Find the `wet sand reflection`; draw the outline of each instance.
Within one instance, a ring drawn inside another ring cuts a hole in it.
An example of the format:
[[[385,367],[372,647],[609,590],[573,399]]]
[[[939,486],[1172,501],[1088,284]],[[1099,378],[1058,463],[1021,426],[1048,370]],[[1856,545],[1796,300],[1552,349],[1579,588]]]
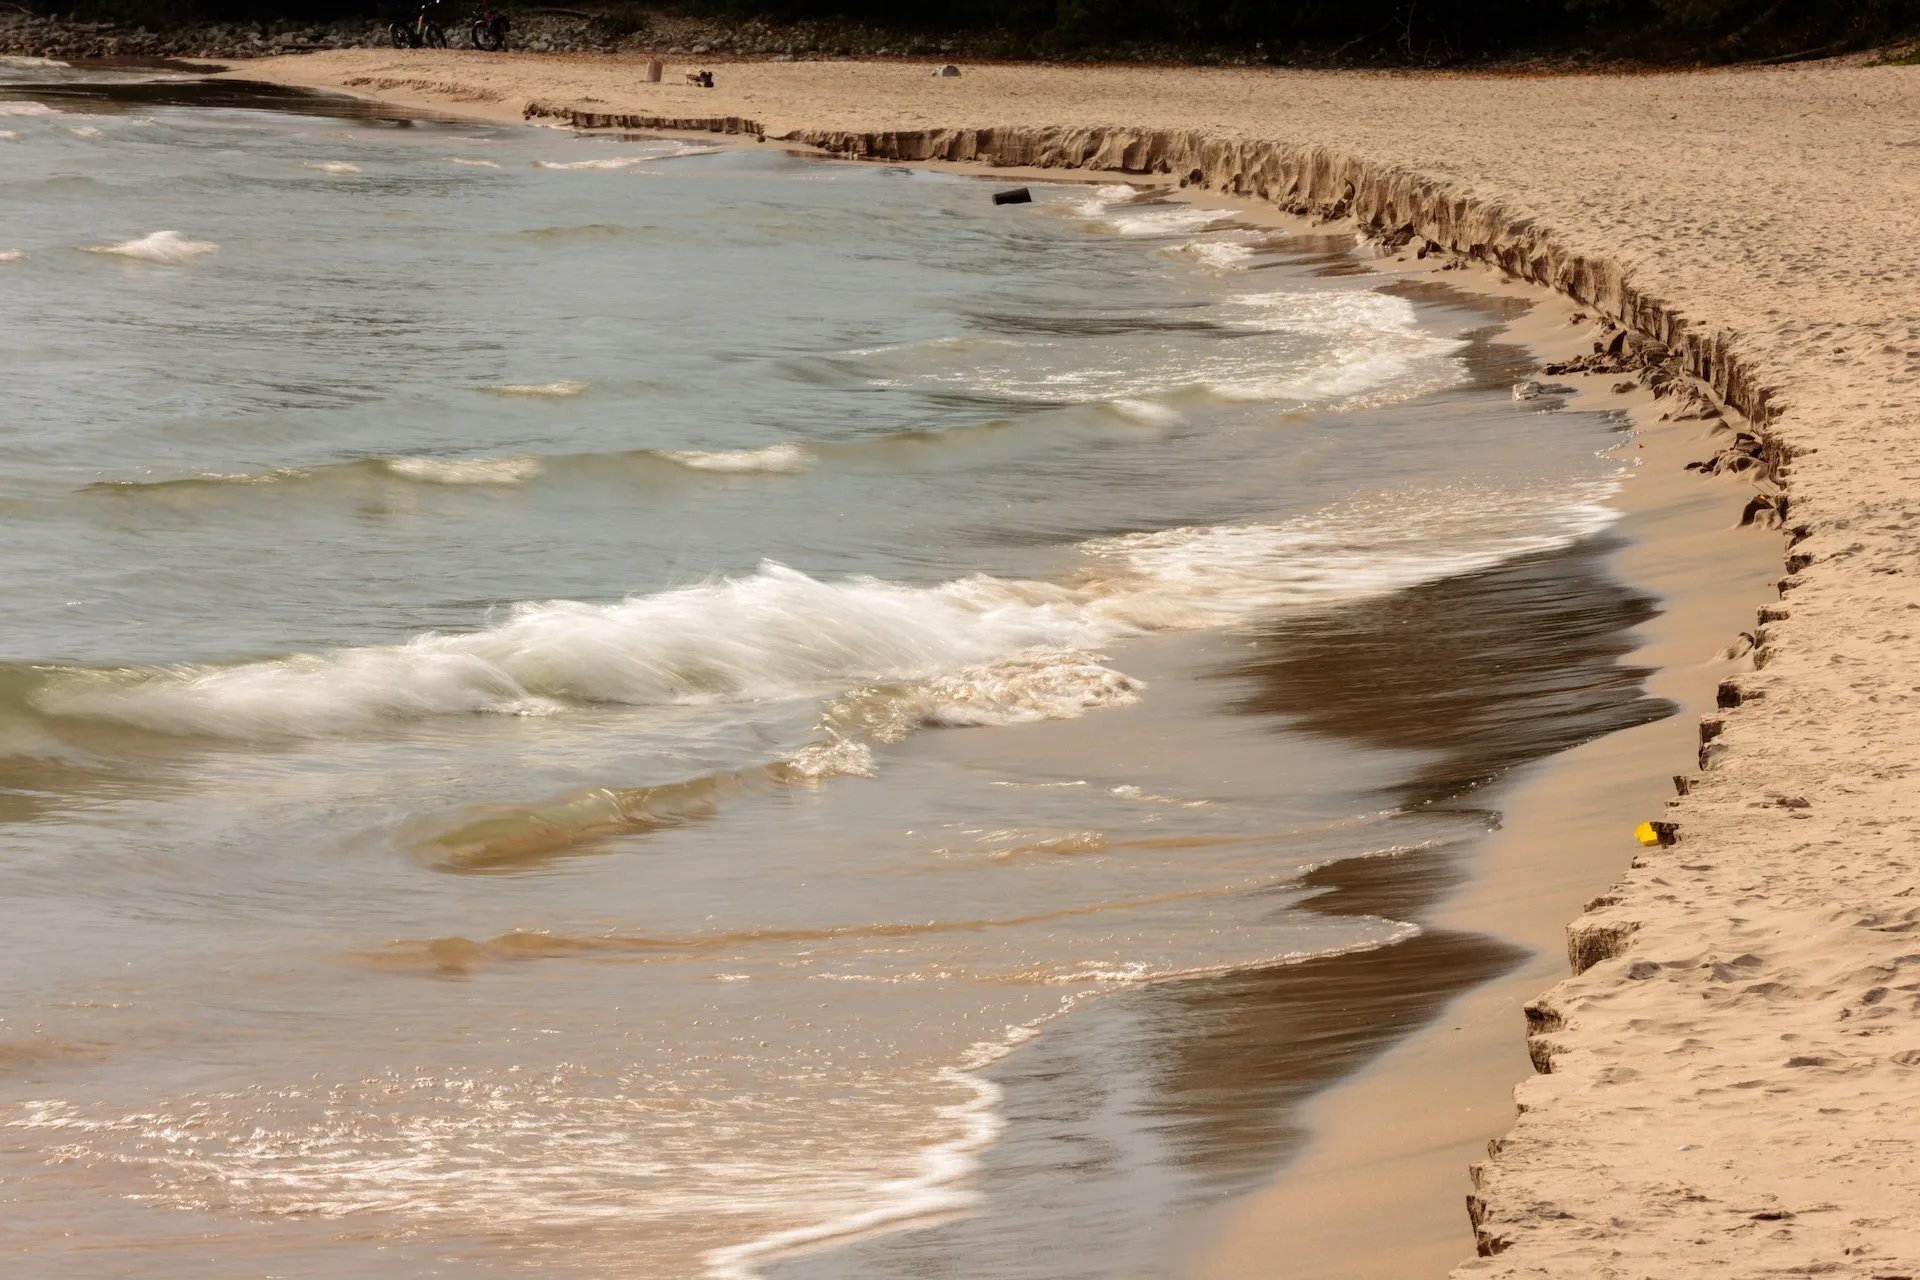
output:
[[[1527,952],[1497,937],[1431,928],[1398,945],[1247,972],[1174,981],[1118,993],[1078,1011],[988,1071],[1005,1091],[1006,1131],[979,1173],[984,1209],[974,1216],[772,1265],[779,1280],[977,1274],[1050,1280],[1166,1276],[1182,1213],[1262,1185],[1302,1146],[1301,1104],[1440,1014],[1452,998],[1516,966]],[[1633,628],[1656,613],[1655,601],[1614,581],[1606,565],[1616,542],[1596,540],[1330,612],[1267,625],[1249,659],[1218,676],[1235,690],[1234,711],[1273,718],[1276,728],[1426,755],[1387,798],[1406,809],[1473,811],[1483,788],[1518,766],[1604,734],[1672,714],[1672,705],[1643,693],[1645,669],[1623,664]],[[1327,915],[1421,920],[1465,878],[1472,840],[1330,863],[1305,877],[1316,896],[1294,907]]]

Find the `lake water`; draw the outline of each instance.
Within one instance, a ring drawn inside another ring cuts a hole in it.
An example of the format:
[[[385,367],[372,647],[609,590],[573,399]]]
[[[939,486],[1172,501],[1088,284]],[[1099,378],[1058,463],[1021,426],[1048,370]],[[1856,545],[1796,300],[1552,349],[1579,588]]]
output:
[[[1651,604],[1608,573],[1620,423],[1511,397],[1525,354],[1496,343],[1497,306],[1440,288],[1383,288],[1346,234],[1281,233],[1116,186],[1036,186],[1033,205],[996,208],[979,179],[691,143],[421,120],[135,68],[71,68],[0,64],[0,582],[0,1250],[30,1277],[1166,1276],[1181,1215],[1268,1178],[1298,1143],[1297,1102],[1514,956],[1508,945],[1420,926],[1493,822],[1482,790],[1513,765],[1663,711],[1620,660]]]

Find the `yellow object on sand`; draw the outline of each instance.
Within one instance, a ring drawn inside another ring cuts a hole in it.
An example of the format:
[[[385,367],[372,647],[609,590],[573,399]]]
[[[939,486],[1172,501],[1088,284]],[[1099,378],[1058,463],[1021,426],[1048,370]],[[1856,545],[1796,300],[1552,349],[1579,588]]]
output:
[[[1650,821],[1643,821],[1634,830],[1635,838],[1644,846],[1655,846],[1660,844],[1660,836]]]

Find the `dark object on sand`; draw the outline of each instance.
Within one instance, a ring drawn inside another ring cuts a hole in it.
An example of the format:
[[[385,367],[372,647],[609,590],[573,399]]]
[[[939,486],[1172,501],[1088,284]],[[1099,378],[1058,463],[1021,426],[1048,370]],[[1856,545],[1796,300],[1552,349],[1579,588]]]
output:
[[[470,35],[473,47],[478,50],[491,51],[506,51],[510,26],[508,18],[494,6],[491,0],[483,0],[471,24]]]
[[[713,74],[709,69],[695,72],[687,72],[686,77],[688,83],[696,86],[710,88],[715,87]]]
[[[1019,188],[1006,191],[996,192],[992,197],[994,205],[1003,205],[1029,203],[1032,199],[1029,189],[1025,188]]]
[[[446,48],[448,43],[444,27],[429,14],[436,5],[435,0],[422,3],[412,19],[405,23],[397,21],[390,24],[388,30],[390,41],[395,48]]]

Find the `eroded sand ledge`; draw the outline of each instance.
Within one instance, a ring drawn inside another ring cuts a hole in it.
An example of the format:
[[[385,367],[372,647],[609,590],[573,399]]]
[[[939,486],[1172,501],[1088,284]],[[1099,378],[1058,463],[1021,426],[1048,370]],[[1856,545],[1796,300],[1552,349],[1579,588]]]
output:
[[[1534,1002],[1527,1021],[1537,1075],[1518,1086],[1519,1120],[1476,1174],[1471,1206],[1481,1254],[1456,1274],[1552,1277],[1801,1274],[1920,1278],[1920,777],[1920,217],[1920,78],[1908,68],[1809,67],[1708,75],[1535,79],[1141,69],[970,68],[962,79],[928,81],[925,67],[899,64],[742,64],[721,68],[721,90],[645,84],[631,63],[354,52],[249,65],[242,74],[453,108],[629,128],[700,128],[784,138],[843,155],[1137,173],[1252,197],[1317,217],[1349,217],[1389,242],[1415,237],[1568,294],[1664,345],[1755,425],[1759,439],[1727,457],[1759,481],[1784,540],[1780,597],[1734,645],[1747,655],[1701,732],[1700,760],[1671,762],[1689,790],[1667,814],[1621,813],[1622,831],[1644,816],[1678,823],[1679,843],[1646,854],[1568,930],[1573,976]]]

